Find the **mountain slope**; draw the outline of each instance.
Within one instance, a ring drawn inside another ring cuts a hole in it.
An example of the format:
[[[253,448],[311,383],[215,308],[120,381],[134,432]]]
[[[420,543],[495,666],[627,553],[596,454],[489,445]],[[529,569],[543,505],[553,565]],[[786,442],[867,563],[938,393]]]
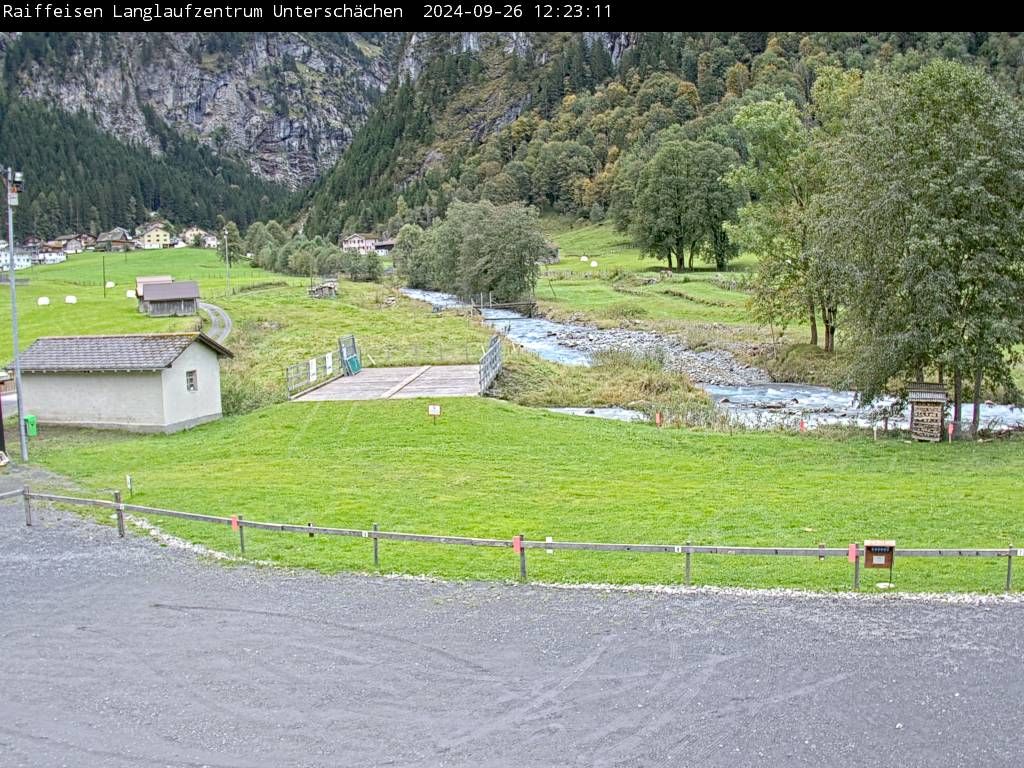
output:
[[[911,70],[936,57],[981,65],[1018,96],[1024,89],[1024,43],[1017,33],[917,33],[689,32],[685,33],[569,33],[413,34],[406,40],[397,71],[404,84],[390,89],[354,140],[351,149],[308,195],[307,233],[333,237],[345,231],[379,229],[393,233],[404,223],[427,224],[453,200],[525,201],[571,215],[601,218],[614,206],[614,184],[620,160],[656,142],[659,133],[670,128],[687,138],[708,138],[741,152],[745,151],[729,120],[743,102],[783,93],[800,107],[807,105],[813,84],[821,68]]]
[[[248,166],[254,174],[295,189],[309,184],[318,174],[335,163],[393,76],[402,34],[359,35],[352,33],[0,33],[7,94],[71,112],[86,111],[101,129],[118,138],[160,152],[160,141],[146,112],[153,113],[175,131]]]

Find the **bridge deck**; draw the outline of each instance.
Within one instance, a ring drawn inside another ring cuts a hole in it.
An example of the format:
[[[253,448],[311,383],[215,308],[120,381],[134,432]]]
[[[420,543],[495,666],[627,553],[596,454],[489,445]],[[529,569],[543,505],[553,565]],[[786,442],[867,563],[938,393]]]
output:
[[[479,365],[442,365],[383,368],[365,368],[356,375],[340,377],[295,398],[299,401],[361,400],[442,397],[474,396],[479,394]]]

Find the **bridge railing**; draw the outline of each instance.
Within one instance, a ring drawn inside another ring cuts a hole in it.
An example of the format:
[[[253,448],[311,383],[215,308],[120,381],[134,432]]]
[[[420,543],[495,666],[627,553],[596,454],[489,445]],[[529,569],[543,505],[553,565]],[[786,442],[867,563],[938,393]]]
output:
[[[483,394],[488,390],[502,369],[502,348],[500,336],[496,334],[491,337],[485,352],[479,361],[480,393]]]
[[[355,374],[361,368],[360,354],[354,335],[351,334],[338,339],[338,348],[315,356],[306,360],[287,366],[285,372],[286,389],[289,397],[293,397],[315,387],[320,386],[340,376]]]

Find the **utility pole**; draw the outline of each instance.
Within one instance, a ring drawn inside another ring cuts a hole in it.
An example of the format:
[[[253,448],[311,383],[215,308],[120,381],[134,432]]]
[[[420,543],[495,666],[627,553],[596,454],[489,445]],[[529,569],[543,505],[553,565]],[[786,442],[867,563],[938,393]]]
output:
[[[107,282],[105,264],[105,255],[106,251],[103,251],[102,256],[102,269],[103,291],[103,295],[105,299],[107,296]]]
[[[21,454],[24,463],[29,459],[27,438],[24,417],[24,403],[22,385],[18,331],[18,317],[16,301],[15,248],[13,224],[13,207],[18,206],[18,195],[23,179],[22,172],[14,172],[9,166],[5,175],[7,198],[8,240],[9,248],[9,262],[8,266],[11,298],[12,328],[13,360],[15,372],[15,381]]]
[[[230,254],[228,242],[228,229],[225,227],[223,231],[225,247],[226,277],[226,293],[230,292]]]

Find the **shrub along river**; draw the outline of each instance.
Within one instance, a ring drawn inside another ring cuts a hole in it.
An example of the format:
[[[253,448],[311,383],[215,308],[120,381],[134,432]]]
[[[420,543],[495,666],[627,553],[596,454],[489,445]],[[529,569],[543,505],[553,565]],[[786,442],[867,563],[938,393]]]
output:
[[[810,385],[772,382],[763,370],[745,365],[723,350],[695,351],[686,347],[676,338],[645,331],[626,329],[600,329],[581,325],[555,322],[544,318],[531,318],[510,310],[484,308],[482,314],[485,322],[510,340],[546,360],[572,366],[589,366],[592,354],[609,348],[662,355],[667,369],[683,373],[709,394],[717,405],[739,424],[755,427],[799,427],[802,420],[809,429],[824,423],[865,427],[881,425],[887,413],[889,427],[907,427],[907,412],[890,413],[894,400],[884,399],[865,405],[859,404],[855,392]],[[1013,406],[987,402],[981,406],[981,426],[997,430],[1024,426],[1024,410]],[[453,295],[432,291],[405,288],[401,291],[408,297],[429,303],[440,310],[467,306]],[[644,418],[638,412],[620,408],[560,408],[551,410],[630,421]],[[963,421],[969,425],[973,414],[972,404],[964,404]]]

